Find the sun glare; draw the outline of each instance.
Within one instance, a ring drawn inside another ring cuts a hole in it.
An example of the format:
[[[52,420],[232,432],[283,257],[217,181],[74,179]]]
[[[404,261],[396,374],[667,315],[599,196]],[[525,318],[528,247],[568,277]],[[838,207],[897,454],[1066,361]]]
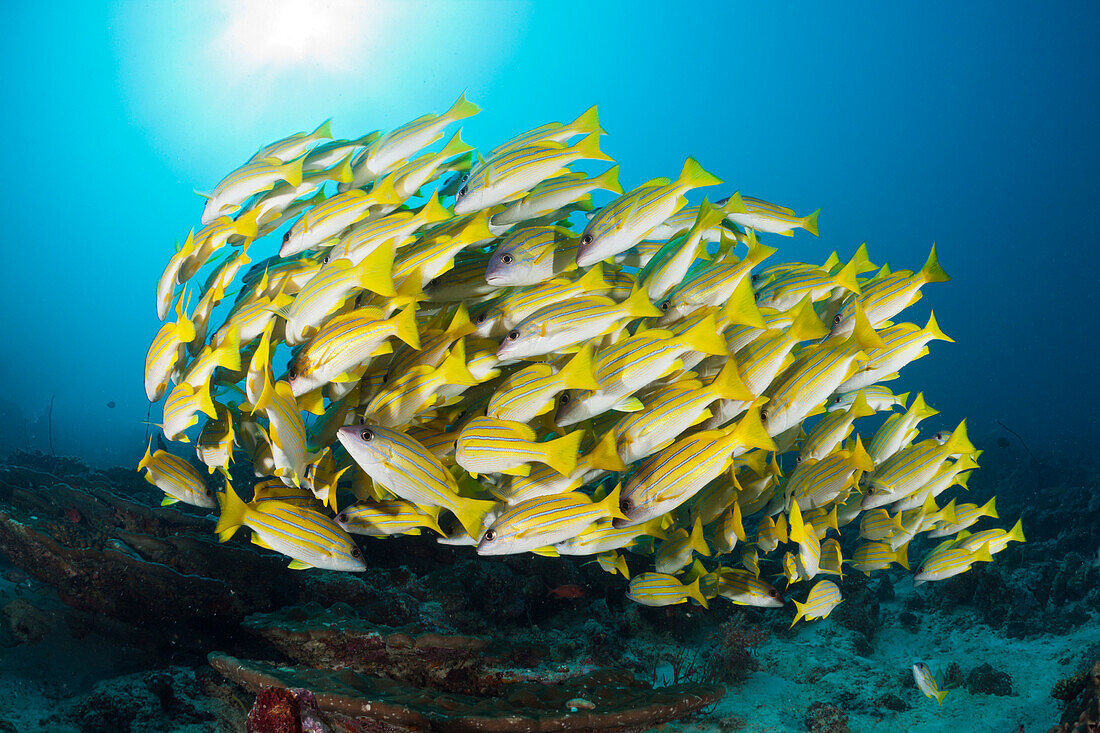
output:
[[[314,66],[333,72],[347,68],[354,54],[358,53],[369,40],[367,31],[376,25],[372,22],[372,4],[365,0],[228,0],[225,5],[226,23],[216,42],[221,52],[226,54],[238,71],[280,70],[300,66]]]

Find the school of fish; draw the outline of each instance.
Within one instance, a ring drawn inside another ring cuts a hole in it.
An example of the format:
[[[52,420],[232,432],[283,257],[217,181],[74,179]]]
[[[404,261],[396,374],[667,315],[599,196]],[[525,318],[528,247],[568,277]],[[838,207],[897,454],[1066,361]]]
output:
[[[431,531],[441,543],[473,546],[478,554],[586,555],[629,580],[628,598],[651,607],[724,598],[735,604],[777,608],[804,583],[794,621],[825,618],[843,600],[837,583],[824,577],[910,566],[908,547],[920,533],[942,540],[915,567],[916,584],[956,576],[1024,538],[1021,527],[976,529],[977,522],[997,516],[994,499],[981,506],[946,496],[966,484],[979,456],[962,422],[953,430],[922,437],[919,423],[938,412],[921,395],[895,394],[884,384],[946,336],[932,315],[924,326],[896,319],[930,284],[948,281],[933,249],[919,271],[873,265],[862,244],[845,260],[833,253],[818,263],[777,263],[761,237],[817,234],[817,217],[736,193],[688,205],[685,194],[724,183],[689,157],[678,174],[622,190],[618,167],[600,148],[601,129],[595,106],[571,122],[544,124],[482,154],[447,129],[480,111],[462,95],[449,110],[354,139],[332,139],[329,124],[267,144],[204,196],[201,223],[172,254],[155,290],[162,325],[144,365],[146,396],[164,407],[160,427],[168,441],[194,442],[197,463],[151,445],[138,467],[169,503],[179,501],[220,511],[215,532],[223,542],[247,526],[253,543],[288,556],[291,567],[362,571],[370,564],[371,538]],[[229,464],[246,459],[257,479],[247,502],[232,485]]]

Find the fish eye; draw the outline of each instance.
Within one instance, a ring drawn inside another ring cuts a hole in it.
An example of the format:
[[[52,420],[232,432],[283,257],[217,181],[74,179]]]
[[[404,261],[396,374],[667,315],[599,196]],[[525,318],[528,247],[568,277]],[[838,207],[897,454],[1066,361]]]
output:
[[[666,302],[661,303],[660,307],[662,311],[663,312],[667,312],[669,308],[669,301],[664,301]]]
[[[298,376],[297,368],[292,365],[288,371],[288,377],[290,381],[296,380]]]
[[[458,195],[459,198],[464,197],[467,195],[468,191],[468,186],[465,185],[459,190]]]
[[[322,258],[322,264],[328,264],[330,258],[327,254],[326,256]]]
[[[374,439],[374,433],[369,429],[363,429],[360,434],[362,440],[368,442]]]
[[[520,334],[518,330],[512,330],[507,337],[510,340],[515,340],[519,338]]]
[[[513,256],[509,253],[505,253],[500,256],[500,261],[505,264],[511,264],[514,260]]]
[[[388,374],[383,374],[381,377],[381,382],[385,385],[388,381]]]
[[[773,588],[773,589],[769,590],[768,595],[773,598],[779,597],[778,596],[778,592],[777,590]]]
[[[282,240],[282,241],[285,245],[289,240],[291,236],[291,231],[289,228],[284,234]]]
[[[361,550],[357,547],[351,551],[352,556],[358,559],[361,555]]]
[[[840,314],[837,314],[833,320],[833,324],[838,326],[839,322],[840,324],[841,318]]]
[[[484,541],[489,542],[493,541],[496,536],[496,532],[490,529],[485,532],[483,538]]]
[[[592,234],[585,234],[581,240],[581,244],[586,245],[590,244],[593,240]]]
[[[348,516],[345,512],[341,512],[343,513],[338,514],[336,518],[338,522],[345,523],[348,521]]]
[[[619,508],[624,513],[628,512],[632,509],[633,505],[631,499],[625,498],[620,501]]]
[[[796,463],[798,463],[800,464],[804,458],[800,455],[796,457]]]
[[[484,323],[486,319],[486,314],[482,313],[475,317],[475,323],[480,324]]]
[[[768,417],[768,412],[767,408],[761,408],[760,411],[760,418],[762,421],[766,421]]]
[[[559,397],[559,402],[561,405],[565,405],[569,403],[570,397],[568,393],[564,393]]]

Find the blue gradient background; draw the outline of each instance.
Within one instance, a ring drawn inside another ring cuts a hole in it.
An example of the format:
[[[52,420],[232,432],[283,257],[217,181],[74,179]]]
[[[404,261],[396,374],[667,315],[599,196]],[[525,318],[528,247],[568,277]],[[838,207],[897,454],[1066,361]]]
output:
[[[462,89],[485,110],[463,127],[464,139],[483,148],[545,121],[569,119],[598,102],[606,151],[620,162],[625,186],[675,172],[690,153],[735,189],[808,212],[821,207],[821,237],[770,238],[782,258],[820,261],[835,248],[845,257],[864,240],[875,262],[919,268],[934,240],[952,283],[931,286],[907,317],[922,324],[930,306],[955,344],[933,343],[931,355],[907,368],[896,388],[922,388],[947,425],[966,415],[979,437],[1001,419],[1035,444],[1076,439],[1096,445],[1100,257],[1096,252],[1100,6],[1096,3],[863,3],[667,5],[638,3],[373,3],[378,19],[338,73],[316,65],[243,72],[230,55],[211,53],[211,40],[225,27],[227,4],[213,2],[122,4],[89,1],[3,5],[6,112],[0,119],[8,165],[0,181],[3,212],[0,365],[1,398],[17,404],[28,424],[7,409],[3,448],[47,448],[43,417],[53,395],[56,452],[84,455],[97,464],[135,461],[144,448],[143,356],[157,328],[153,287],[173,247],[197,221],[202,202],[191,189],[208,189],[261,144],[333,117],[336,135],[351,137],[447,107]]]

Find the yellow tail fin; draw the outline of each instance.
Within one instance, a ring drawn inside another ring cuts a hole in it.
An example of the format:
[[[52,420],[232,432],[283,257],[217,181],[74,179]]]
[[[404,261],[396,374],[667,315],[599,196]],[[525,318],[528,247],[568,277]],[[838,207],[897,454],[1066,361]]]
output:
[[[575,469],[578,456],[579,447],[584,431],[577,430],[562,437],[545,443],[538,444],[543,450],[543,463],[564,476],[569,476]]]
[[[711,552],[706,543],[703,533],[701,518],[697,516],[690,534],[690,544],[693,550],[706,557],[710,556]]]
[[[985,505],[979,508],[979,514],[992,518],[999,518],[996,508],[996,496],[993,496]]]
[[[976,450],[967,437],[966,421],[964,418],[952,433],[950,437],[944,445],[944,449],[947,454],[961,454],[972,453]]]
[[[242,526],[246,510],[246,506],[227,480],[224,493],[218,495],[221,511],[215,529],[219,542],[226,542],[233,536],[238,528]]]
[[[818,317],[813,307],[813,302],[810,295],[806,295],[797,306],[793,321],[787,332],[789,336],[798,341],[820,339],[828,335],[829,331]]]
[[[818,237],[818,216],[820,212],[820,209],[801,219],[801,226],[807,231],[813,235]]]
[[[590,468],[618,472],[626,471],[626,467],[620,458],[617,451],[616,437],[614,431],[609,430],[596,444],[586,456],[586,463]]]
[[[455,133],[439,152],[439,155],[446,159],[471,151],[473,147],[467,144],[462,140],[460,134],[462,129],[458,129]]]
[[[466,353],[464,339],[460,338],[455,343],[450,352],[440,365],[438,369],[445,385],[473,386],[477,385],[477,380],[470,372],[466,364]]]
[[[559,374],[562,385],[567,389],[582,389],[595,391],[599,389],[593,362],[594,347],[590,342],[583,345],[574,357],[560,369]]]
[[[697,324],[684,333],[681,338],[684,344],[695,351],[710,355],[729,356],[729,350],[724,338],[719,333],[719,329],[716,322],[715,315],[712,313],[707,315]]]
[[[582,288],[585,292],[606,291],[612,287],[605,279],[602,263],[597,263],[576,281],[576,285]]]
[[[722,399],[741,400],[750,401],[755,400],[756,396],[752,394],[744,384],[739,374],[737,364],[734,359],[730,358],[715,377],[710,386],[718,397]]]
[[[680,187],[691,188],[695,188],[713,185],[719,185],[724,181],[704,170],[700,164],[693,158],[689,157],[685,161],[684,165],[676,181],[676,185]]]
[[[1008,533],[1009,540],[1023,543],[1026,541],[1022,529],[1022,519],[1020,519]]]
[[[918,274],[926,283],[933,282],[945,282],[951,279],[949,275],[940,267],[936,253],[936,247],[933,243],[928,259]]]
[[[763,427],[759,410],[751,407],[733,430],[730,435],[734,445],[749,448],[757,448],[768,451],[776,451],[777,447],[772,439]]]
[[[636,318],[653,317],[658,317],[662,315],[661,311],[650,302],[647,291],[643,288],[637,287],[631,294],[621,305],[629,316]]]
[[[621,484],[618,484],[605,498],[600,501],[600,504],[607,516],[616,519],[628,519],[622,512],[620,507],[621,499]]]
[[[304,156],[302,156],[282,166],[281,173],[285,181],[291,185],[296,187],[300,185],[302,180]]]
[[[451,509],[462,527],[470,537],[476,540],[480,540],[483,521],[486,515],[497,506],[496,502],[484,500],[461,498],[457,498],[454,505]]]
[[[421,346],[416,319],[416,304],[412,303],[403,309],[395,316],[391,320],[394,330],[394,335],[399,339],[414,349],[420,350]]]
[[[422,226],[433,224],[447,220],[452,216],[451,212],[444,206],[440,202],[438,198],[438,192],[433,192],[429,199],[421,208],[416,215]]]
[[[386,297],[392,297],[397,295],[392,278],[392,270],[395,252],[394,243],[390,240],[379,245],[361,261],[357,267],[357,284],[362,288]]]
[[[695,600],[706,609],[709,609],[709,605],[707,600],[703,594],[700,585],[702,577],[698,577],[690,584],[684,587],[687,596]]]
[[[574,132],[585,134],[598,134],[600,135],[607,134],[599,124],[597,105],[594,105],[578,116],[569,126]]]
[[[605,190],[619,195],[623,195],[623,190],[619,181],[619,165],[616,164],[603,173],[596,177],[591,181],[598,189]]]
[[[724,326],[741,325],[756,328],[765,328],[766,325],[755,301],[755,296],[750,277],[744,277],[735,288],[728,301],[721,308],[721,318]]]
[[[924,329],[924,331],[928,333],[931,339],[938,340],[944,340],[950,342],[954,342],[954,340],[942,332],[939,327],[934,315],[934,312],[930,311],[929,319]]]
[[[478,113],[481,109],[477,105],[467,100],[464,91],[447,112],[442,115],[454,120],[464,119],[472,116]]]
[[[575,144],[570,150],[582,159],[614,162],[613,159],[604,153],[599,148],[599,132],[587,135]]]

